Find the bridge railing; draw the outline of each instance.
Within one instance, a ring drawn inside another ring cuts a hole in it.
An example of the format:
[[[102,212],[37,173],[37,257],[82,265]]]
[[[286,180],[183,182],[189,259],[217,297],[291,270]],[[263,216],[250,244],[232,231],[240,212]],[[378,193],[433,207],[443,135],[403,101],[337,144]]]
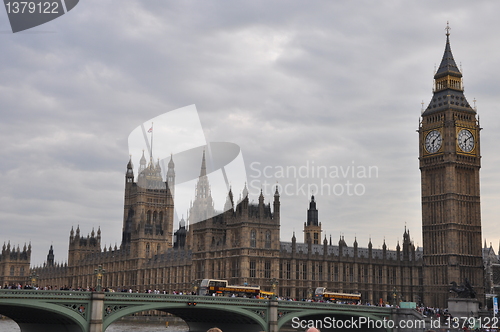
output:
[[[278,305],[281,307],[288,307],[293,308],[302,307],[323,309],[326,308],[334,308],[339,310],[348,311],[364,311],[386,313],[390,313],[393,308],[373,306],[343,304],[320,302],[296,301],[292,301],[280,300]]]
[[[59,299],[63,298],[67,298],[85,300],[90,300],[92,292],[80,291],[72,291],[50,290],[43,290],[21,289],[0,289],[0,298],[45,298],[43,299],[52,298]]]
[[[210,296],[188,295],[161,294],[145,293],[132,293],[110,292],[105,294],[105,300],[114,300],[119,301],[123,300],[138,301],[150,301],[189,302],[210,303],[241,304],[258,305],[262,306],[268,303],[268,299],[256,299],[237,297]]]

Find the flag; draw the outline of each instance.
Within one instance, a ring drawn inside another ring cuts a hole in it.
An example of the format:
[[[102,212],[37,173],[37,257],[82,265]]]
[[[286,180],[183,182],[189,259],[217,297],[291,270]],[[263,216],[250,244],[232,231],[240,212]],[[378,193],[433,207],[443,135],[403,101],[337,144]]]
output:
[[[152,133],[153,131],[153,127],[151,127],[148,131],[148,133]]]

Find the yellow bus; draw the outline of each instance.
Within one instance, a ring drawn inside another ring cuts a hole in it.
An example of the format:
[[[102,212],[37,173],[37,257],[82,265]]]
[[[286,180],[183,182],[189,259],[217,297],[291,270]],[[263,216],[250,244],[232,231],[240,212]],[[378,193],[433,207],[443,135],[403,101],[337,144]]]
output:
[[[319,301],[345,302],[350,303],[354,303],[358,304],[361,300],[361,294],[357,293],[345,293],[333,292],[327,291],[325,287],[317,287],[315,291],[315,299]]]
[[[198,295],[227,296],[248,297],[260,297],[261,291],[259,286],[236,286],[228,285],[228,280],[208,279],[203,279],[200,284]]]

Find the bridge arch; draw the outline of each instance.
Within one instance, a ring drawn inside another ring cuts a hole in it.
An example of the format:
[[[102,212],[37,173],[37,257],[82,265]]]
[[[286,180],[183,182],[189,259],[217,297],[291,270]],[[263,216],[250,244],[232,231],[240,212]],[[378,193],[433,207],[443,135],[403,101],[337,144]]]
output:
[[[89,302],[83,302],[79,305],[73,304],[52,303],[33,300],[28,302],[25,299],[20,301],[15,299],[7,300],[3,299],[0,303],[0,314],[4,315],[12,319],[19,325],[21,332],[25,331],[34,332],[44,332],[48,331],[55,332],[86,332],[88,324],[86,317],[89,309]]]
[[[322,331],[331,331],[327,324],[333,324],[331,317],[337,320],[343,320],[344,322],[351,319],[351,317],[355,320],[359,319],[362,317],[375,321],[381,321],[391,315],[385,315],[381,316],[373,313],[367,313],[347,312],[344,310],[336,310],[331,308],[327,310],[314,310],[313,314],[310,310],[288,312],[279,317],[277,326],[279,331],[285,324],[299,322],[303,324],[308,324],[309,320],[315,322],[319,320],[325,322],[327,326],[316,326]],[[370,329],[370,331],[391,331],[392,329],[386,327],[381,329]],[[366,328],[360,328],[360,329],[349,327],[348,331],[366,331]],[[296,328],[299,330],[304,330],[304,327],[308,327],[310,326],[300,326]],[[336,328],[332,330],[338,331],[340,329]],[[323,319],[328,316],[328,319]]]
[[[106,302],[104,308],[105,312],[103,322],[103,332],[114,322],[125,316],[144,311],[153,310],[157,310],[170,313],[184,320],[188,325],[192,331],[205,331],[209,328],[216,326],[220,328],[224,331],[229,331],[236,330],[240,332],[251,332],[264,331],[268,329],[267,317],[268,313],[262,310],[253,310],[250,308],[235,306],[229,306],[226,304],[202,303],[191,300],[184,302],[159,302],[126,306],[119,303],[114,303]]]

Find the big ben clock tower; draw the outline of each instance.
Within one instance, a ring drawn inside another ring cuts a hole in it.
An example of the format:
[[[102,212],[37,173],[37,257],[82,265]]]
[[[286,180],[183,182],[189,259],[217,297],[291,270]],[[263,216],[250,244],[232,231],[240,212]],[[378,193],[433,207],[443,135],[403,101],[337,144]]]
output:
[[[449,27],[447,27],[445,51],[440,65],[434,77],[434,91],[432,99],[422,115],[419,131],[419,155],[421,175],[423,247],[424,301],[425,306],[447,307],[447,300],[450,296],[449,290],[451,282],[463,283],[467,278],[477,293],[477,298],[482,302],[484,297],[483,265],[481,243],[481,222],[479,177],[480,163],[480,129],[475,109],[471,107],[464,95],[462,75],[453,58],[449,38]]]

